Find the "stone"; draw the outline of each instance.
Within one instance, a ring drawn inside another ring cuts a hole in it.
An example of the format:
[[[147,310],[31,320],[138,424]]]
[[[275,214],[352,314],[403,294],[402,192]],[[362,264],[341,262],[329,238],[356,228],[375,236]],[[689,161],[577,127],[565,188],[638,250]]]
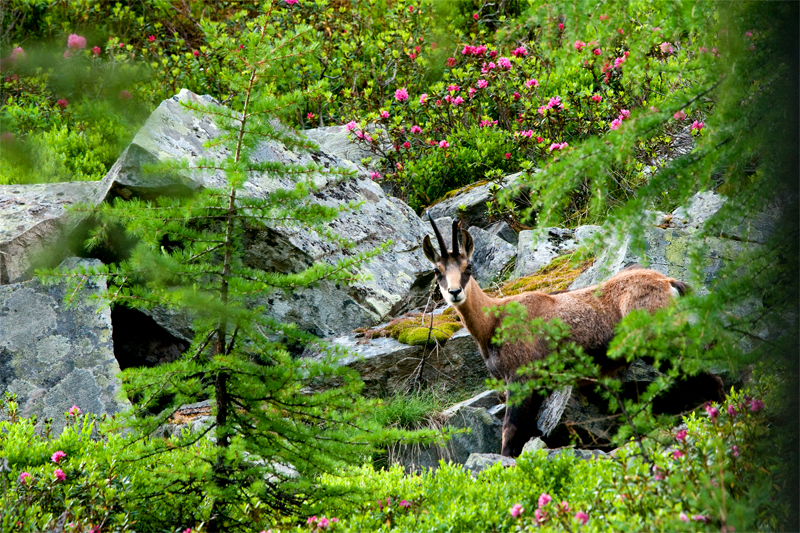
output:
[[[450,197],[428,208],[427,212],[434,219],[444,217],[457,218],[470,227],[475,226],[484,228],[491,224],[486,204],[492,197],[491,190],[497,184],[490,182],[477,185],[469,185],[456,192]],[[506,177],[505,182],[501,189],[509,190],[519,186],[524,182],[524,173],[520,172]]]
[[[550,394],[543,402],[538,415],[537,426],[544,436],[548,436],[562,420],[562,416],[572,393],[572,387],[568,386]]]
[[[71,306],[65,304],[64,299],[67,289],[65,283],[47,286],[36,280],[0,286],[0,390],[17,395],[22,417],[38,416],[37,430],[42,431],[45,418],[53,418],[52,431],[57,436],[65,426],[64,413],[76,404],[84,414],[112,415],[126,409],[130,404],[122,396],[122,387],[117,375],[120,370],[113,351],[111,318],[109,309],[88,297],[106,289],[103,278],[89,278]],[[98,265],[100,261],[69,258],[60,265],[64,268]]]
[[[376,157],[373,153],[361,145],[353,142],[348,138],[346,126],[336,126],[324,127],[306,130],[302,132],[307,138],[319,145],[321,149],[340,158],[351,162],[359,166],[363,167],[361,160],[367,158],[372,158],[372,163],[376,163]]]
[[[518,246],[519,237],[518,233],[511,228],[505,221],[500,221],[490,226],[486,229],[490,234],[498,237],[515,246]]]
[[[281,321],[296,323],[300,328],[319,336],[339,335],[358,327],[374,325],[384,318],[423,304],[432,276],[430,266],[421,249],[421,241],[429,229],[410,208],[398,199],[389,197],[369,177],[363,168],[322,148],[308,152],[293,152],[277,142],[265,141],[253,153],[254,162],[277,161],[292,164],[318,164],[327,169],[353,172],[352,177],[343,179],[322,173],[311,174],[310,178],[319,189],[313,195],[314,201],[327,206],[336,207],[352,202],[361,204],[354,210],[343,213],[327,226],[331,231],[351,241],[355,246],[346,250],[297,223],[286,221],[272,223],[266,228],[253,229],[246,235],[245,265],[271,272],[298,272],[318,262],[335,263],[341,259],[372,250],[391,239],[392,243],[382,254],[356,267],[363,279],[347,285],[321,280],[314,287],[274,291],[257,298],[254,303],[265,306],[271,316]],[[199,158],[219,159],[226,155],[222,147],[204,148],[203,144],[221,133],[209,116],[200,116],[182,106],[180,102],[196,102],[209,105],[217,104],[212,98],[181,90],[180,94],[163,102],[153,113],[99,185],[98,199],[141,197],[147,199],[165,195],[188,195],[204,187],[223,187],[226,182],[222,171],[144,172],[142,164],[178,160],[195,161]],[[289,177],[276,178],[265,174],[249,176],[242,194],[263,199],[277,189],[295,186]],[[162,313],[149,314],[173,334],[186,339],[183,324],[172,324],[173,315]],[[315,135],[330,144],[334,135],[322,132]]]
[[[55,266],[69,254],[69,235],[82,219],[80,215],[68,215],[66,207],[82,203],[94,203],[98,187],[96,182],[59,183],[24,185],[0,185],[0,285],[24,281],[31,278],[33,268],[41,266]]]
[[[572,455],[579,459],[590,461],[599,458],[608,458],[608,454],[602,450],[596,449],[585,449],[570,447],[563,447],[547,451],[547,460],[553,459],[561,455]]]
[[[538,437],[534,437],[524,444],[521,455],[528,453],[533,455],[540,450],[548,450],[547,446],[543,440]]]
[[[484,471],[499,463],[505,468],[516,466],[516,460],[512,458],[492,453],[472,453],[464,464],[463,468],[466,472],[470,473],[472,477],[477,477],[479,473]]]
[[[478,227],[472,226],[467,231],[473,237],[474,249],[472,258],[473,270],[473,276],[481,287],[486,287],[492,283],[517,254],[516,248],[505,240]],[[449,250],[452,250],[452,217],[441,217],[434,220]],[[431,227],[430,234],[433,242],[438,252],[438,246]]]
[[[535,273],[559,256],[574,250],[586,243],[599,231],[600,227],[591,225],[577,228],[573,230],[553,227],[537,231],[527,230],[521,231],[519,235],[517,258],[514,273],[515,278],[531,275]]]
[[[471,398],[458,403],[446,409],[442,414],[447,417],[451,416],[462,407],[479,407],[487,409],[487,410],[504,402],[504,400],[496,390],[487,390]]]
[[[453,335],[443,346],[435,347],[413,346],[401,343],[390,337],[368,339],[358,338],[353,333],[332,339],[333,346],[347,349],[350,354],[338,360],[340,364],[358,371],[365,384],[363,393],[369,396],[385,396],[395,392],[409,390],[423,383],[443,392],[462,390],[471,390],[483,385],[489,374],[476,343],[463,327]],[[325,357],[323,353],[314,357]]]
[[[483,454],[487,453],[500,455],[502,441],[502,422],[494,416],[490,415],[486,409],[478,407],[461,406],[447,418],[444,426],[455,429],[466,429],[467,432],[455,434],[442,446],[436,445],[402,445],[397,447],[393,454],[394,461],[402,465],[410,472],[418,472],[429,469],[436,470],[440,461],[464,464],[471,455],[477,453]]]

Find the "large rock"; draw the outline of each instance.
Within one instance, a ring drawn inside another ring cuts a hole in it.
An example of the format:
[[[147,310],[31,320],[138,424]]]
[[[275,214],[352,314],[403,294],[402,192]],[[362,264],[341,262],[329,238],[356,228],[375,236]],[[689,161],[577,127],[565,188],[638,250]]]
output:
[[[535,273],[558,256],[573,250],[589,241],[600,228],[599,226],[586,225],[575,229],[551,228],[545,228],[539,231],[525,230],[519,233],[517,258],[515,266],[514,277],[524,277]]]
[[[499,454],[502,446],[502,421],[488,413],[486,408],[462,406],[450,414],[450,416],[445,423],[447,427],[468,431],[453,435],[444,446],[431,445],[413,446],[401,446],[393,452],[394,460],[405,467],[407,471],[417,472],[422,470],[438,468],[440,460],[461,464],[465,463],[472,454]]]
[[[37,429],[42,430],[45,418],[53,418],[53,434],[59,434],[65,425],[64,413],[76,404],[84,413],[115,414],[129,405],[121,396],[121,385],[117,377],[119,369],[113,350],[110,311],[86,297],[105,289],[105,282],[101,279],[89,279],[79,295],[80,300],[70,307],[64,304],[65,284],[46,287],[36,280],[0,286],[0,390],[17,394],[22,416],[38,416]],[[81,264],[77,260],[68,259],[61,265],[69,267]],[[96,264],[97,260],[85,260],[87,265]]]
[[[482,472],[499,463],[505,468],[516,466],[516,460],[512,458],[492,453],[472,453],[464,464],[463,469],[473,477],[477,477]]]
[[[473,266],[473,275],[481,287],[486,287],[495,279],[517,254],[516,247],[502,238],[476,226],[472,226],[467,230],[473,239],[474,249],[471,261]],[[442,217],[434,220],[441,233],[449,250],[452,250],[452,217]],[[432,242],[436,243],[431,229]]]
[[[390,337],[371,339],[358,338],[351,334],[332,339],[334,346],[347,348],[351,354],[342,358],[339,362],[359,372],[365,384],[364,393],[371,396],[384,396],[397,391],[403,391],[423,383],[445,392],[474,389],[481,386],[490,376],[476,344],[470,334],[463,328],[454,334],[442,347],[413,346],[401,343]]]
[[[318,144],[321,149],[340,158],[361,166],[361,159],[372,158],[372,163],[377,163],[375,155],[363,146],[353,142],[348,137],[348,132],[345,126],[331,126],[307,130],[303,132],[308,138]]]
[[[435,219],[443,217],[457,218],[462,221],[468,226],[477,226],[485,229],[491,222],[486,205],[492,198],[491,190],[497,184],[490,182],[479,185],[471,185],[464,187],[448,198],[428,208],[426,212]],[[506,177],[502,190],[512,190],[522,184],[524,173],[520,172]]]
[[[324,173],[314,173],[311,178],[320,190],[313,195],[320,204],[337,207],[352,202],[362,204],[353,211],[345,212],[329,225],[330,229],[354,243],[352,248],[342,252],[337,245],[293,222],[272,223],[267,229],[253,230],[247,235],[246,264],[268,271],[297,272],[317,262],[333,263],[342,258],[371,250],[391,239],[392,244],[385,252],[358,267],[365,279],[346,286],[321,280],[315,287],[287,291],[275,291],[260,298],[257,303],[265,305],[272,317],[298,324],[301,328],[321,336],[340,334],[361,326],[376,324],[383,318],[413,306],[427,293],[427,286],[432,278],[430,267],[421,250],[421,241],[428,229],[409,207],[399,200],[387,197],[360,167],[321,148],[307,153],[293,152],[278,143],[264,141],[254,152],[254,162],[278,161],[289,164],[318,164],[328,169],[344,169],[354,172],[354,177],[339,180]],[[142,164],[181,159],[192,163],[202,156],[217,160],[226,155],[221,147],[205,149],[203,143],[217,137],[221,133],[210,118],[199,116],[182,106],[181,102],[216,103],[213,99],[182,90],[178,95],[165,101],[157,108],[101,183],[99,197],[106,200],[115,196],[153,198],[162,195],[187,195],[203,187],[223,187],[226,182],[222,171],[143,172]],[[244,186],[244,194],[263,199],[278,188],[294,187],[291,178],[252,174]],[[154,315],[155,320],[170,320],[169,315]],[[182,328],[165,324],[173,334]]]
[[[19,282],[30,278],[32,268],[39,266],[54,266],[64,259],[67,249],[68,236],[80,217],[69,217],[65,207],[79,203],[90,203],[94,201],[98,185],[94,181],[27,185],[0,185],[0,285]]]
[[[692,280],[690,252],[699,245],[703,259],[699,281],[701,286],[693,287],[700,294],[706,293],[714,284],[719,271],[730,257],[736,257],[761,245],[771,234],[775,226],[775,218],[767,213],[757,215],[752,221],[746,222],[716,236],[710,236],[698,243],[697,235],[704,225],[725,203],[725,198],[712,192],[699,192],[685,206],[677,208],[669,215],[654,215],[652,224],[644,229],[644,252],[635,248],[633,240],[629,235],[625,235],[607,244],[595,263],[573,282],[569,289],[583,288],[604,281],[632,263],[640,263],[671,277],[686,281]]]

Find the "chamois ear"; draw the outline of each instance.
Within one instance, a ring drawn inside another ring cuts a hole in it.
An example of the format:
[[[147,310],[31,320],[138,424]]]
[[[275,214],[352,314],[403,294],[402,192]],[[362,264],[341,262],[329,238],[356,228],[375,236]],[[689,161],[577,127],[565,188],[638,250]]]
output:
[[[440,259],[439,255],[436,251],[431,241],[430,236],[426,235],[423,240],[422,246],[425,256],[433,263],[438,263]]]
[[[464,251],[465,256],[468,261],[470,260],[473,252],[474,246],[473,238],[467,231],[462,229],[461,231],[462,237],[462,243]]]

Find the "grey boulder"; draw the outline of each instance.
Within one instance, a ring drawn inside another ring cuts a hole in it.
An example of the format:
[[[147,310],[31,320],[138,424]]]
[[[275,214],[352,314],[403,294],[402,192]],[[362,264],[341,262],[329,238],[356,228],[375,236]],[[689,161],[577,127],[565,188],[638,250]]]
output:
[[[516,460],[512,458],[492,453],[472,453],[464,464],[463,469],[473,477],[477,477],[480,473],[499,463],[505,468],[516,466]]]
[[[596,234],[600,227],[588,225],[573,229],[567,229],[552,227],[536,231],[528,230],[520,231],[519,236],[517,258],[515,266],[514,277],[524,277],[535,273],[558,256],[574,250],[585,244]]]
[[[34,415],[38,416],[37,429],[42,430],[46,418],[53,418],[53,434],[59,434],[65,426],[64,414],[75,404],[85,413],[112,415],[126,409],[129,404],[122,396],[121,384],[117,376],[120,370],[113,349],[110,310],[87,298],[106,288],[103,279],[87,279],[83,290],[78,293],[79,300],[68,308],[64,302],[66,290],[64,283],[47,287],[37,280],[0,286],[0,389],[17,395],[21,414],[26,417]],[[98,264],[98,260],[82,260],[68,259],[61,265],[65,267]]]
[[[342,213],[328,228],[355,244],[346,251],[298,223],[285,221],[271,223],[267,229],[254,230],[248,234],[246,264],[266,271],[297,272],[317,262],[334,263],[343,258],[374,249],[389,240],[393,241],[385,252],[357,268],[363,279],[346,286],[322,280],[313,287],[293,290],[276,290],[259,298],[256,303],[265,305],[270,315],[279,320],[293,322],[303,329],[321,336],[341,334],[361,326],[376,324],[384,317],[417,305],[431,279],[430,267],[421,250],[421,240],[428,229],[411,209],[399,200],[387,197],[359,166],[322,148],[309,152],[293,152],[277,142],[264,141],[254,153],[255,162],[316,163],[327,169],[352,171],[354,176],[342,180],[324,173],[315,173],[310,177],[319,189],[313,196],[315,201],[327,206],[337,207],[352,202],[361,204],[354,211]],[[219,160],[226,155],[223,148],[204,148],[203,143],[216,138],[221,132],[208,116],[199,116],[182,106],[181,101],[215,105],[214,99],[182,90],[178,95],[163,102],[153,113],[103,180],[98,195],[99,199],[140,197],[153,198],[162,195],[185,195],[204,187],[224,187],[226,182],[222,171],[199,170],[176,172],[144,172],[143,164],[186,159],[190,165],[201,157]],[[244,186],[244,195],[265,199],[272,191],[295,185],[290,178],[261,174],[250,176]],[[333,132],[315,135],[331,145]],[[176,333],[182,327],[162,324],[167,329]],[[158,320],[170,317],[153,315]]]
[[[0,285],[19,282],[30,278],[32,269],[39,266],[55,266],[68,254],[67,244],[70,233],[80,220],[81,216],[69,216],[66,207],[80,203],[91,203],[95,201],[98,184],[93,181],[26,185],[0,185]]]
[[[479,185],[472,185],[465,187],[458,191],[451,197],[431,206],[427,210],[431,217],[435,219],[443,217],[457,218],[469,226],[488,227],[491,223],[486,203],[491,200],[493,187],[498,186],[494,183],[490,182]],[[499,186],[501,190],[512,190],[524,183],[524,173],[520,172],[506,177],[503,186]]]

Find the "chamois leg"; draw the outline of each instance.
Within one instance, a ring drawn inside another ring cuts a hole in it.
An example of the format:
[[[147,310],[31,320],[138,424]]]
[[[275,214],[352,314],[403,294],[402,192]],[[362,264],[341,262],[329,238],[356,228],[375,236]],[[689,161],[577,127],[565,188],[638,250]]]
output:
[[[515,458],[521,454],[523,446],[532,438],[542,434],[537,426],[537,415],[545,398],[537,394],[533,394],[517,405],[512,404],[510,391],[506,391],[507,404],[502,431],[502,444],[501,455]]]

